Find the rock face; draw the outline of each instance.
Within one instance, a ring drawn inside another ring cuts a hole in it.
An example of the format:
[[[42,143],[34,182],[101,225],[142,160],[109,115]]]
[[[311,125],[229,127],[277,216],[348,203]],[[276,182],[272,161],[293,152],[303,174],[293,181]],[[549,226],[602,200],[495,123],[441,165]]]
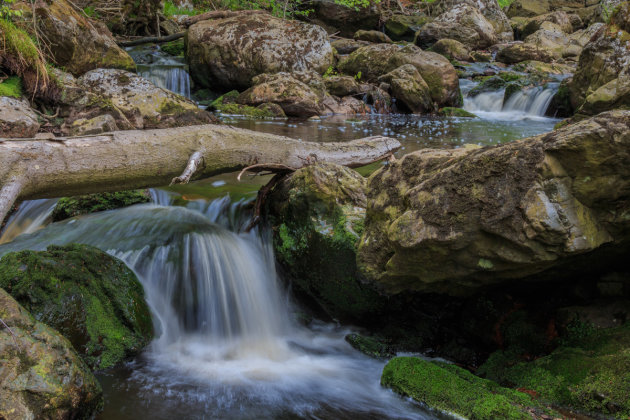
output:
[[[314,300],[332,317],[347,320],[356,320],[375,312],[382,304],[376,292],[361,283],[356,264],[356,245],[362,230],[366,203],[365,190],[366,180],[356,172],[345,167],[329,164],[315,164],[299,170],[275,188],[270,199],[269,217],[274,231],[274,246],[278,260],[286,270],[297,292]]]
[[[94,22],[80,14],[65,0],[57,0],[47,1],[39,0],[34,3],[34,9],[39,29],[47,41],[52,59],[57,66],[63,67],[69,72],[76,76],[97,68],[115,68],[131,71],[135,71],[135,64],[131,57],[117,45],[108,29],[102,24]]]
[[[569,86],[572,106],[580,113],[590,115],[620,106],[629,106],[630,102],[629,92],[630,42],[630,2],[624,2],[616,11],[612,17],[610,24],[599,29],[584,48],[580,56],[577,69]]]
[[[273,103],[279,105],[287,116],[307,118],[313,116],[320,115],[324,109],[321,104],[324,95],[320,95],[307,84],[299,80],[290,73],[281,72],[274,74],[265,74],[254,77],[253,82],[254,86],[239,95],[235,102],[242,105],[257,106],[266,103]],[[316,73],[315,76],[320,77]]]
[[[433,102],[439,107],[461,105],[461,98],[459,88],[459,81],[457,73],[451,63],[444,57],[436,53],[422,50],[416,46],[410,45],[401,48],[397,45],[387,44],[377,44],[359,48],[339,63],[338,68],[344,73],[350,75],[361,75],[361,80],[375,81],[380,77],[405,64],[411,64],[416,68],[428,86]]]
[[[70,341],[79,354],[92,369],[105,369],[111,367],[141,350],[152,338],[153,330],[149,311],[144,299],[144,292],[134,273],[119,260],[95,248],[83,245],[69,245],[64,247],[50,246],[46,252],[24,251],[7,254],[0,261],[0,287],[4,289],[34,315],[36,319],[56,329]]]
[[[431,46],[441,39],[453,39],[459,41],[471,49],[484,49],[498,42],[497,35],[492,25],[483,15],[479,10],[465,3],[460,3],[439,16],[434,21],[423,26],[417,33],[415,43],[423,48],[427,48]]]
[[[391,88],[392,96],[400,102],[409,110],[414,113],[425,113],[433,110],[431,94],[428,86],[416,68],[410,64],[406,64],[381,77],[379,80],[389,84]]]
[[[40,127],[36,114],[30,107],[27,101],[22,99],[0,96],[0,138],[6,138],[33,137]]]
[[[485,285],[536,274],[570,261],[570,257],[587,253],[607,244],[623,243],[627,238],[629,223],[627,208],[630,198],[630,168],[627,164],[630,158],[630,111],[613,111],[548,134],[491,148],[444,150],[425,150],[412,153],[371,176],[368,187],[368,204],[365,231],[361,239],[358,259],[362,272],[377,285],[393,293],[409,290],[462,295]]]
[[[0,419],[32,419],[36,418],[59,419],[74,418],[79,419],[92,418],[103,405],[102,391],[99,383],[66,339],[53,329],[37,321],[6,292],[0,288],[0,317],[9,328],[0,327],[0,367]]]
[[[493,27],[499,42],[508,42],[514,40],[514,34],[509,20],[501,8],[496,0],[440,0],[432,6],[436,13],[443,13],[463,4],[470,6],[478,10]]]
[[[242,90],[251,86],[252,79],[259,74],[310,70],[323,74],[333,63],[333,52],[326,33],[321,27],[293,20],[284,20],[264,14],[256,14],[229,18],[202,21],[190,27],[187,36],[187,56],[192,77],[200,86],[209,87],[224,92],[234,89]]]
[[[214,119],[211,114],[198,108],[196,104],[184,97],[157,86],[138,75],[121,70],[107,69],[96,69],[85,74],[77,80],[76,86],[77,92],[68,92],[66,101],[70,107],[80,110],[85,108],[86,117],[81,114],[77,117],[87,118],[107,113],[115,114],[118,127],[122,129],[163,128],[212,123]]]

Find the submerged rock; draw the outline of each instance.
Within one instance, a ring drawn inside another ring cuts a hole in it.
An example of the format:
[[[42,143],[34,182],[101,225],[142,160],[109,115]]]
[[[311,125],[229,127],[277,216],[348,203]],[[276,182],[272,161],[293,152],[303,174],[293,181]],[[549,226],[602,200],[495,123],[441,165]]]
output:
[[[40,127],[37,116],[34,111],[30,108],[28,101],[22,99],[5,96],[0,96],[0,138],[14,138],[25,137],[23,138],[33,137],[38,131]]]
[[[135,64],[132,58],[117,45],[112,35],[105,25],[91,20],[79,12],[67,0],[51,0],[34,2],[34,11],[39,32],[46,41],[47,48],[43,50],[49,52],[55,64],[76,76],[97,68],[112,68],[135,71]]]
[[[543,415],[551,415],[555,413],[545,408],[535,401],[527,394],[499,386],[494,382],[480,378],[457,366],[440,362],[430,362],[414,357],[395,357],[385,366],[381,379],[381,384],[432,408],[474,420],[517,419],[527,420],[532,419],[532,414]]]
[[[137,353],[149,343],[153,334],[152,321],[144,297],[143,289],[135,275],[123,262],[95,248],[84,245],[69,245],[62,247],[52,245],[45,252],[25,251],[5,254],[0,261],[0,287],[4,289],[33,314],[38,321],[53,327],[69,340],[79,354],[92,369],[106,369]]]
[[[383,301],[373,289],[362,284],[356,264],[356,244],[362,232],[366,204],[365,191],[366,180],[356,172],[348,168],[331,164],[315,164],[297,171],[275,188],[269,199],[270,205],[269,216],[274,232],[274,246],[278,260],[290,278],[297,293],[315,301],[332,317],[342,320],[356,320],[378,312]]]
[[[195,24],[190,27],[187,34],[187,49],[186,54],[190,67],[191,76],[200,86],[214,88],[223,92],[233,89],[245,89],[251,87],[253,77],[266,73],[305,71],[312,70],[322,75],[333,63],[333,51],[328,39],[328,35],[321,27],[293,20],[284,20],[265,14],[255,14],[222,19],[206,20]]]
[[[88,214],[130,206],[136,204],[146,203],[150,202],[150,197],[147,190],[134,190],[130,191],[124,191],[112,193],[105,193],[91,194],[73,197],[65,197],[60,199],[54,209],[52,215],[53,221],[59,221],[80,215]]]
[[[0,317],[5,325],[0,325],[0,418],[7,419],[91,419],[102,408],[103,400],[101,386],[67,339],[51,328],[37,321],[4,290],[0,288]]]
[[[605,244],[622,244],[627,241],[628,217],[626,209],[629,201],[630,169],[626,163],[630,158],[630,111],[614,111],[564,128],[548,134],[490,148],[443,150],[424,150],[411,153],[371,176],[369,180],[366,225],[360,244],[358,259],[362,272],[375,284],[390,292],[415,291],[463,295],[484,286],[534,276],[543,279],[541,273],[552,267],[558,268],[566,276],[580,267],[570,258],[597,250]]]

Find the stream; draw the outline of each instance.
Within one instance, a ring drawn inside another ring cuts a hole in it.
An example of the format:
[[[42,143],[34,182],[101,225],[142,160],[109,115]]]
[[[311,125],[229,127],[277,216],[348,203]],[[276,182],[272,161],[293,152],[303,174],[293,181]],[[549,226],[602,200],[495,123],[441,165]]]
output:
[[[352,328],[315,321],[305,328],[296,321],[299,309],[276,272],[270,233],[263,229],[243,234],[249,215],[245,205],[266,179],[260,177],[238,184],[233,173],[185,186],[152,191],[153,203],[83,216],[49,225],[55,199],[24,202],[10,220],[0,239],[0,256],[21,249],[43,250],[50,244],[82,243],[93,245],[125,261],[136,272],[144,287],[157,337],[141,355],[118,368],[97,374],[105,392],[105,410],[98,419],[178,418],[213,419],[436,419],[444,416],[380,387],[380,374],[385,363],[362,355],[343,340]],[[240,127],[312,141],[344,141],[378,134],[397,138],[404,145],[398,156],[424,148],[454,148],[468,144],[493,145],[550,131],[558,120],[543,117],[555,88],[550,86],[516,94],[504,105],[502,91],[492,92],[465,99],[465,108],[481,118],[443,118],[407,115],[369,115],[350,118],[337,116],[307,121],[281,120],[251,120],[236,116],[222,116],[224,122]],[[183,66],[150,53],[139,71],[158,84],[190,97],[190,86]],[[472,88],[468,82],[462,82],[463,90]]]

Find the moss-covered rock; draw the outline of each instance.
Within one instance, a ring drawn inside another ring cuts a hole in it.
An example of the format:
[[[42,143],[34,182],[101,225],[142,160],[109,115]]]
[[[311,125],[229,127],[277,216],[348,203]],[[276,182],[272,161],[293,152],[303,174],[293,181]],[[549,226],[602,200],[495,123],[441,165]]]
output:
[[[600,413],[619,418],[628,418],[630,414],[630,339],[630,325],[611,329],[597,330],[583,324],[579,328],[575,327],[563,345],[558,348],[549,355],[532,361],[523,361],[516,352],[502,351],[495,352],[477,372],[508,386],[530,390],[537,394],[542,401],[558,406],[570,407],[582,411]]]
[[[356,264],[356,247],[362,231],[365,212],[365,179],[353,170],[333,164],[315,164],[299,170],[275,188],[269,199],[271,205],[269,217],[274,229],[274,246],[277,258],[295,285],[296,291],[313,299],[332,317],[344,320],[354,320],[379,312],[382,302],[376,291],[364,285]]]
[[[93,247],[82,245],[69,245],[64,247],[50,246],[46,252],[24,251],[7,254],[0,261],[0,287],[7,291],[39,321],[53,327],[69,340],[80,355],[92,369],[106,369],[141,350],[151,340],[153,331],[149,310],[144,299],[143,289],[135,275],[123,262]]]
[[[354,333],[345,336],[345,341],[349,343],[355,349],[371,357],[378,359],[386,359],[395,356],[395,353],[392,347],[383,340],[376,337],[367,336]]]
[[[528,420],[532,418],[532,413],[546,414],[551,412],[538,404],[527,394],[501,387],[494,382],[480,378],[465,370],[456,366],[438,362],[430,362],[414,357],[395,357],[385,366],[381,379],[381,384],[390,388],[399,393],[410,397],[433,408],[475,420],[516,419]]]
[[[415,34],[420,30],[423,25],[431,21],[433,19],[427,16],[395,14],[385,22],[385,33],[391,38],[398,41],[407,41],[411,42],[415,39]]]
[[[439,114],[445,116],[451,117],[470,118],[476,118],[478,117],[474,114],[469,112],[461,108],[450,107],[446,107],[439,110]]]
[[[101,386],[87,366],[81,359],[68,340],[51,328],[37,321],[4,290],[0,288],[0,317],[5,325],[0,325],[0,419],[90,419],[102,408],[103,400]]]
[[[434,110],[429,87],[416,68],[416,67],[410,64],[406,64],[380,77],[379,81],[385,82],[390,85],[392,97],[396,99],[401,106],[398,110],[408,110],[414,113],[426,113]]]
[[[22,95],[22,83],[20,78],[16,76],[12,76],[0,82],[0,96],[4,96],[16,98],[20,98]]]
[[[146,190],[133,190],[111,193],[103,193],[91,194],[80,196],[61,198],[55,207],[52,214],[53,221],[59,221],[80,215],[115,209],[130,206],[136,204],[146,203],[150,202],[150,196]]]
[[[451,60],[464,61],[470,61],[470,51],[465,45],[460,42],[456,40],[448,39],[441,39],[433,45],[432,50],[433,51],[442,55]]]

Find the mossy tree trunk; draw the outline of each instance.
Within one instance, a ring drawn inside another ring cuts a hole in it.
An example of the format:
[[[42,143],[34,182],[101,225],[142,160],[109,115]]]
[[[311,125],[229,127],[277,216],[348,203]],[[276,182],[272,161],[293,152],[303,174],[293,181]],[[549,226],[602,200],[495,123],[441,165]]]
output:
[[[305,142],[275,135],[218,125],[202,125],[167,129],[121,131],[97,136],[58,138],[47,140],[34,139],[0,140],[0,221],[4,218],[15,201],[29,199],[64,196],[162,186],[175,182],[186,182],[192,178],[197,179],[237,170],[255,164],[281,164],[297,169],[317,161],[335,163],[352,167],[362,166],[383,159],[399,148],[401,144],[392,138],[374,137],[342,143],[323,143]]]

